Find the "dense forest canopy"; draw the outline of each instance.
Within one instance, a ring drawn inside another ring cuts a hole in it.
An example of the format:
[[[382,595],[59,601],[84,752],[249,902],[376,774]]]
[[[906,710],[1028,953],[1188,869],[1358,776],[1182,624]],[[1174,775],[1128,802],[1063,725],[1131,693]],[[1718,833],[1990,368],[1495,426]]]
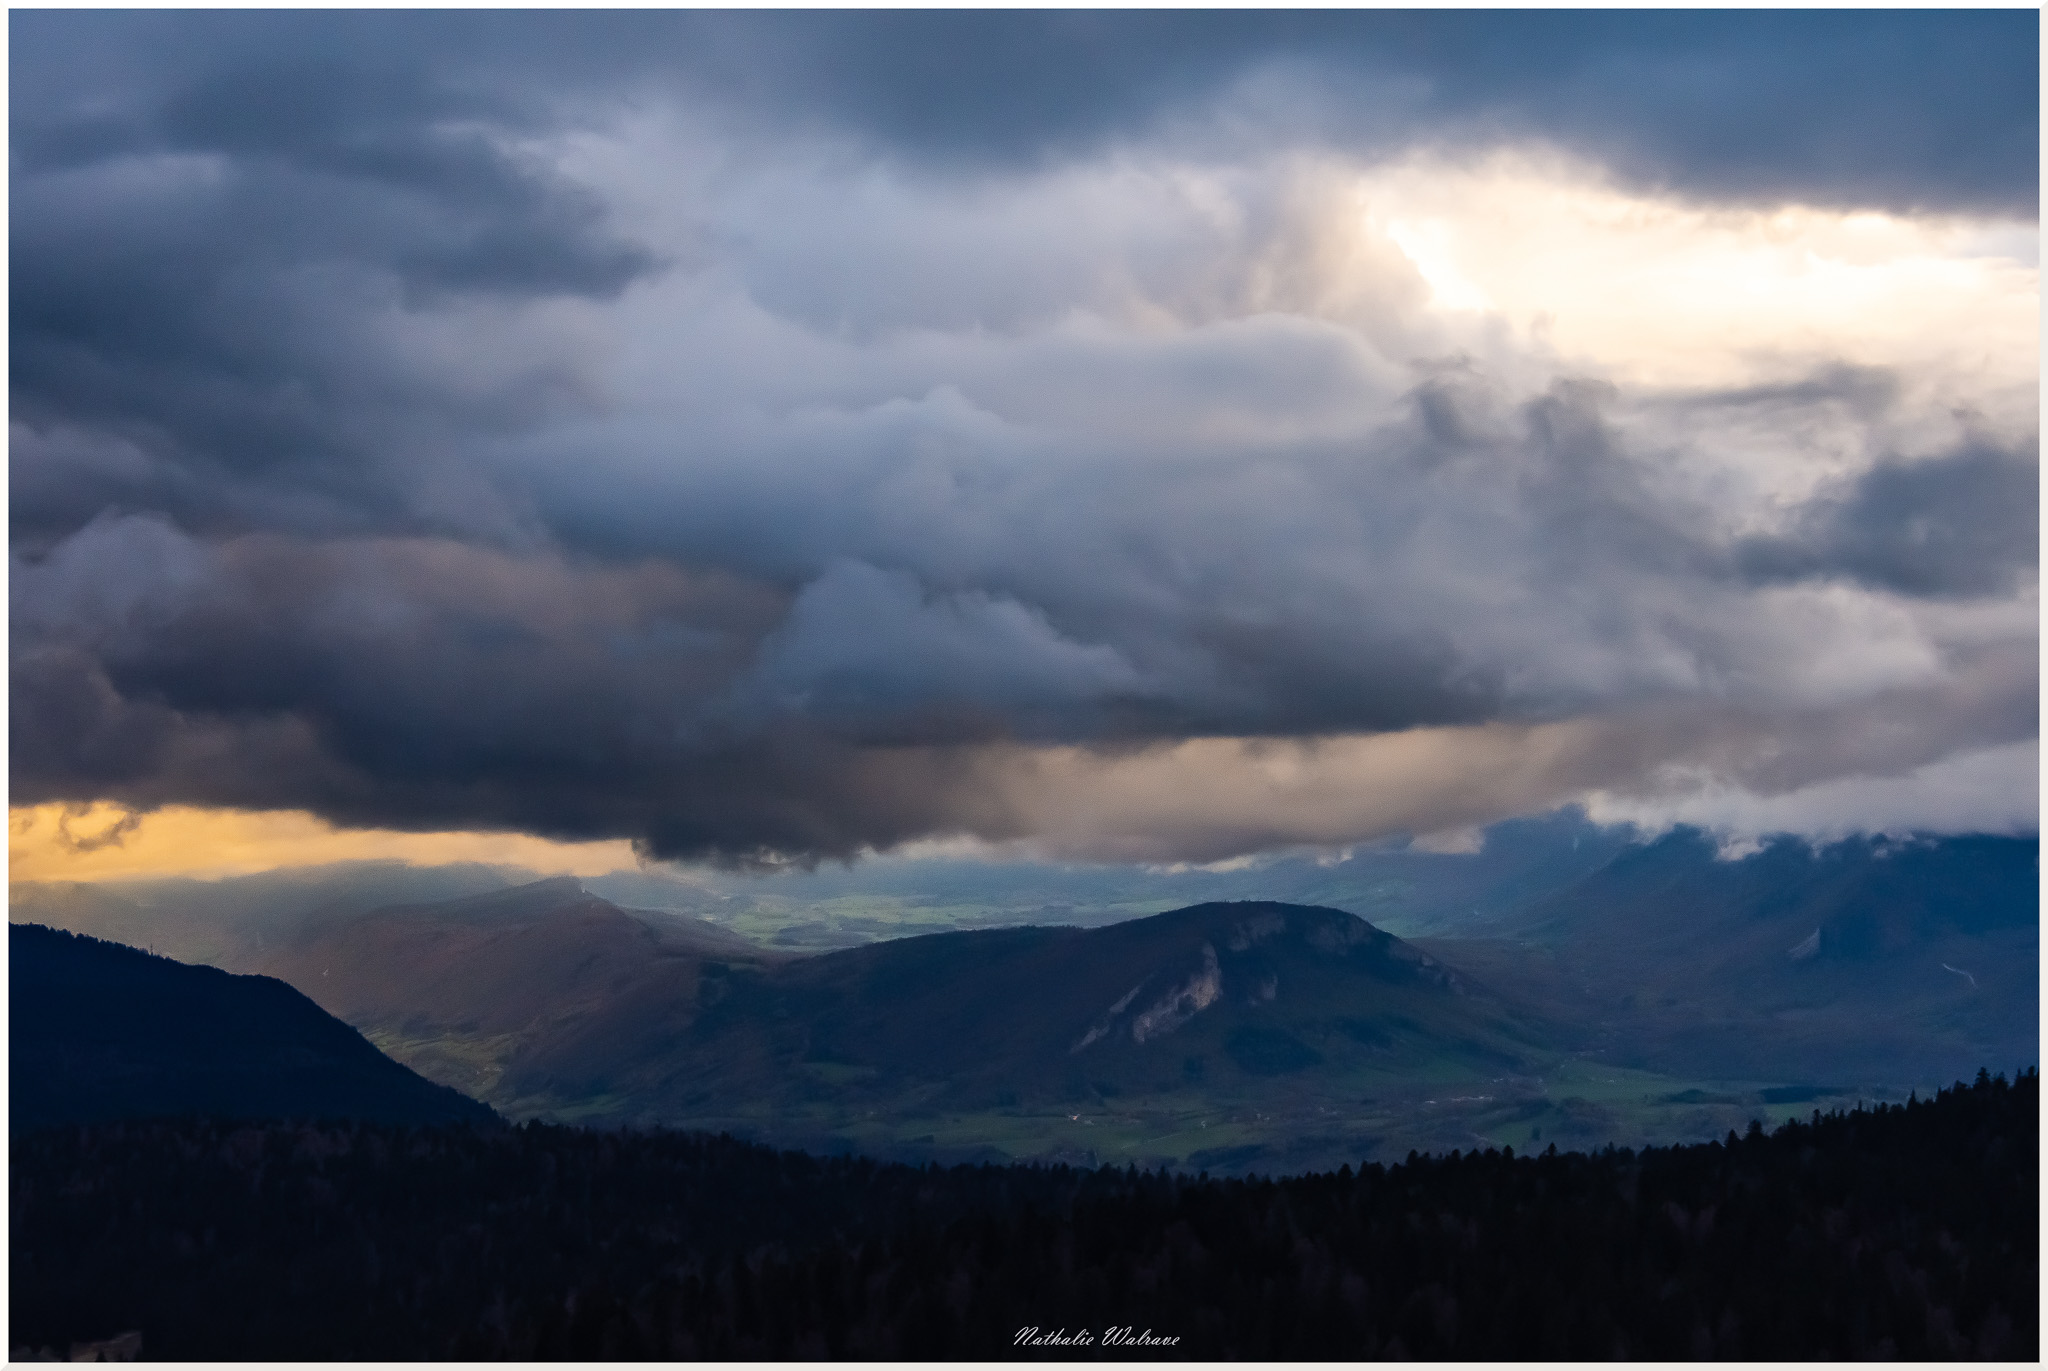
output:
[[[604,1132],[555,1126],[410,1128],[346,1123],[129,1122],[48,1131],[15,1139],[10,1168],[11,1331],[16,1357],[139,1330],[146,1356],[195,1359],[968,1357],[1157,1355],[1200,1358],[2033,1358],[2038,1354],[2038,1074],[2029,1069],[1898,1105],[1824,1115],[1699,1146],[1521,1156],[1494,1150],[1283,1178],[1214,1179],[1162,1171],[1001,1166],[926,1168],[782,1152],[707,1134]]]

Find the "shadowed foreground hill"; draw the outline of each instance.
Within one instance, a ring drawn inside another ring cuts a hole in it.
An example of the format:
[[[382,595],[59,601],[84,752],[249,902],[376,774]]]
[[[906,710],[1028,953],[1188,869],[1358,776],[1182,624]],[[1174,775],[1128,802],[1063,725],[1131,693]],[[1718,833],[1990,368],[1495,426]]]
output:
[[[10,1126],[16,1133],[61,1123],[196,1114],[243,1118],[344,1117],[395,1123],[489,1122],[491,1110],[392,1061],[351,1028],[281,981],[186,965],[124,946],[32,925],[9,925]]]
[[[1931,1101],[1839,1114],[1702,1146],[1523,1157],[1492,1151],[1293,1178],[1219,1181],[1111,1168],[917,1167],[810,1157],[702,1135],[605,1133],[537,1124],[510,1130],[168,1124],[97,1126],[16,1139],[10,1161],[10,1341],[29,1350],[139,1329],[147,1356],[191,1359],[1172,1357],[1202,1359],[1662,1359],[2035,1358],[2038,1351],[2038,1076],[1947,1090]],[[1058,1330],[1075,1346],[1018,1346],[1019,1329]],[[1113,1327],[1173,1342],[1105,1347]]]

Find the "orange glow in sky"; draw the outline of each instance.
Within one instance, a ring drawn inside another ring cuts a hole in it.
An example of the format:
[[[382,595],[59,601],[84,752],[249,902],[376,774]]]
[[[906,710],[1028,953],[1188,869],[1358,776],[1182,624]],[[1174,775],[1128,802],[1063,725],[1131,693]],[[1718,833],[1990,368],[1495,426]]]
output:
[[[52,804],[10,809],[9,858],[11,880],[97,881],[175,876],[213,878],[288,867],[361,860],[399,860],[423,866],[465,862],[516,866],[547,874],[594,876],[639,865],[630,843],[620,840],[568,844],[517,833],[463,832],[424,833],[339,829],[303,811],[243,811],[172,807],[137,815],[109,803],[97,802],[88,806]]]

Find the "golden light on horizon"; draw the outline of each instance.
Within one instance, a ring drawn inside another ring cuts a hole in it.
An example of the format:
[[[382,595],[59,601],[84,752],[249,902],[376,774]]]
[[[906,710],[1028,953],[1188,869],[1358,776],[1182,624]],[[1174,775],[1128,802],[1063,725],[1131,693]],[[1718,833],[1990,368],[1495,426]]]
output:
[[[9,809],[9,879],[89,882],[167,877],[217,878],[284,868],[351,861],[392,860],[423,866],[468,862],[519,867],[550,875],[595,876],[640,865],[629,841],[566,843],[524,834],[468,831],[415,833],[384,829],[342,829],[303,811],[240,811],[174,806],[139,814],[105,801],[84,805],[49,804]]]

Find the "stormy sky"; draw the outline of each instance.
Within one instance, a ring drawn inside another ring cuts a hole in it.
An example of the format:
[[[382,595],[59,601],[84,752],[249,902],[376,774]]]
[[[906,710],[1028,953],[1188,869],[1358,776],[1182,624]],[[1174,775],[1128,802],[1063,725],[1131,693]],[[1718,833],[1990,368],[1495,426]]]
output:
[[[1462,830],[1576,803],[1597,819],[1754,832],[2035,831],[2038,777],[2038,18],[2016,12],[739,13],[17,12],[11,15],[11,804],[309,812],[339,827],[629,841],[647,857],[775,864],[962,840],[1060,859],[1177,862]]]

